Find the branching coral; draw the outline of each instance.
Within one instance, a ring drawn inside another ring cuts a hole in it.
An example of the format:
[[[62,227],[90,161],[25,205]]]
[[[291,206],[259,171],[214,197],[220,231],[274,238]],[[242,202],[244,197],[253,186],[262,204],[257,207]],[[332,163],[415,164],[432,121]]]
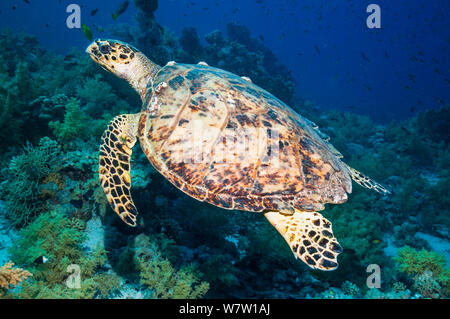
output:
[[[418,247],[422,244],[413,235],[419,230],[448,236],[449,214],[450,155],[447,132],[449,107],[423,113],[412,119],[383,127],[364,116],[340,112],[321,113],[317,108],[306,113],[306,102],[293,97],[294,85],[289,72],[266,46],[243,26],[230,23],[226,33],[215,31],[205,36],[206,43],[202,43],[195,29],[185,29],[179,39],[169,30],[158,23],[154,15],[158,1],[134,1],[138,10],[138,27],[121,27],[120,39],[132,43],[161,66],[171,60],[193,63],[203,60],[211,65],[246,76],[315,121],[344,155],[346,162],[389,187],[394,193],[387,198],[355,186],[346,204],[327,207],[324,213],[333,223],[335,233],[345,250],[339,257],[340,268],[336,272],[318,274],[295,260],[285,242],[261,215],[222,211],[191,199],[177,191],[162,177],[153,173],[143,153],[133,155],[132,172],[133,195],[140,210],[145,211],[142,225],[147,233],[159,233],[158,245],[147,240],[133,247],[134,234],[110,223],[120,223],[116,216],[107,214],[103,221],[108,225],[110,242],[123,246],[111,248],[108,259],[103,248],[90,252],[82,246],[85,224],[98,208],[104,217],[109,206],[98,182],[98,139],[114,115],[139,110],[139,98],[125,82],[102,71],[79,49],[62,56],[40,49],[35,38],[0,30],[1,61],[0,70],[0,138],[3,149],[0,159],[4,164],[1,198],[6,201],[8,221],[24,227],[11,252],[12,261],[34,274],[21,287],[8,293],[25,298],[108,298],[121,286],[121,280],[108,267],[122,268],[121,275],[137,282],[139,275],[149,297],[155,298],[202,297],[208,290],[208,296],[286,296],[290,290],[298,293],[300,284],[304,286],[303,293],[325,290],[324,297],[409,298],[412,292],[431,298],[449,296],[448,271],[442,259],[429,252],[418,252],[410,248],[400,250],[396,272],[383,250],[387,245],[385,239],[398,246],[407,243]],[[383,287],[393,287],[392,291],[369,290],[365,295],[365,267],[370,263],[383,264]],[[74,263],[81,268],[81,289],[70,289],[65,284],[67,266]],[[33,260],[44,255],[50,260],[38,266]],[[21,154],[17,149],[30,140],[35,146],[27,145]],[[46,138],[36,145],[43,135],[53,136],[58,143]],[[192,262],[198,263],[198,270],[184,266]],[[16,269],[8,264],[0,269]],[[404,284],[391,284],[404,279]]]
[[[20,268],[14,267],[14,263],[8,261],[4,266],[0,267],[0,290],[5,288],[5,290],[16,287],[23,281],[32,276],[32,274],[26,270]]]
[[[63,142],[61,143],[67,142],[76,138],[86,138],[89,134],[89,129],[86,117],[80,108],[79,101],[72,99],[66,104],[65,108],[66,110],[63,123],[56,121],[50,121],[49,125],[52,130],[58,141]]]
[[[414,286],[424,297],[431,298],[436,298],[441,297],[448,298],[450,295],[450,268],[446,267],[446,260],[444,255],[423,249],[418,251],[408,246],[406,246],[398,250],[398,257],[395,258],[399,271],[403,272],[411,276],[414,280]]]
[[[151,243],[147,238],[141,236],[141,249],[137,251],[137,261],[140,272],[141,283],[150,289],[150,298],[167,299],[190,299],[199,298],[205,295],[209,288],[209,284],[200,280],[195,273],[195,269],[193,265],[176,270],[168,260],[162,257],[155,243]]]
[[[94,77],[85,79],[82,84],[78,88],[78,94],[85,110],[87,115],[97,118],[102,117],[106,112],[114,114],[118,114],[130,111],[130,106],[126,101],[119,98],[109,83],[105,81],[103,75],[99,74]],[[134,107],[139,106],[139,100],[133,98]],[[135,94],[129,94],[134,98]]]
[[[202,297],[209,290],[209,284],[205,282],[200,282],[198,278],[193,274],[194,269],[192,267],[182,268],[177,271],[173,267],[168,260],[155,256],[154,258],[140,262],[141,280],[142,284],[148,286],[151,291],[151,298],[166,299],[193,299]]]
[[[83,298],[106,297],[120,286],[119,281],[116,275],[99,272],[100,268],[106,263],[106,252],[101,247],[90,253],[84,252],[82,245],[85,235],[80,229],[72,228],[71,220],[59,212],[52,212],[41,215],[33,222],[21,231],[18,239],[10,251],[13,261],[20,265],[26,266],[33,274],[33,279],[24,284],[17,297],[26,298]],[[68,270],[70,265],[77,265],[80,270],[80,289],[74,289],[65,284],[70,274]],[[40,256],[44,256],[49,259],[44,265],[37,265],[34,261]]]
[[[418,290],[423,297],[437,299],[435,298],[445,297],[443,294],[442,288],[439,283],[435,278],[433,274],[430,270],[426,270],[425,272],[415,277],[415,281],[413,287]]]
[[[57,168],[60,152],[60,145],[46,136],[40,140],[39,145],[35,147],[29,144],[24,149],[23,153],[12,158],[7,169],[3,173],[6,181],[1,184],[1,192],[6,201],[8,209],[7,215],[11,220],[13,224],[21,226],[28,224],[42,209],[43,202],[39,199],[39,182]]]

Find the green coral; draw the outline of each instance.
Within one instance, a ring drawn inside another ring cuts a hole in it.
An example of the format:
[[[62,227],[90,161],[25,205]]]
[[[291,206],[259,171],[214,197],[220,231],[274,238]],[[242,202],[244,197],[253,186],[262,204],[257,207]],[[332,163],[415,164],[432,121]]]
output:
[[[155,243],[151,243],[146,237],[141,238],[143,247],[148,247],[143,251],[137,253],[137,262],[140,273],[140,279],[142,284],[148,287],[150,291],[150,298],[165,299],[190,299],[199,298],[205,295],[209,288],[209,284],[200,280],[196,274],[195,267],[192,265],[176,270],[169,261],[162,256]]]
[[[356,297],[359,295],[360,291],[360,289],[353,283],[349,281],[345,281],[342,285],[341,288],[343,292],[347,295],[354,297]]]
[[[369,290],[368,291],[363,298],[368,299],[408,299],[412,296],[410,296],[410,290],[398,291],[392,290],[394,291],[383,292],[378,289],[374,288]]]
[[[450,295],[450,269],[446,265],[446,261],[445,256],[439,253],[423,249],[419,251],[409,246],[406,246],[398,250],[398,255],[395,259],[399,271],[403,272],[410,276],[415,280],[414,287],[419,290],[424,297],[443,297],[448,298]]]
[[[82,84],[78,89],[78,95],[83,105],[87,115],[97,118],[101,117],[106,112],[114,114],[128,113],[131,109],[128,103],[120,98],[115,94],[112,86],[104,80],[100,74],[92,78],[85,79]],[[132,105],[140,105],[137,101]]]
[[[87,121],[87,118],[81,110],[80,107],[79,101],[75,99],[71,99],[65,106],[65,113],[64,120],[62,123],[58,121],[50,121],[49,125],[58,141],[62,143],[70,141],[76,138],[86,138],[89,134],[89,129]]]
[[[43,210],[44,200],[40,195],[39,184],[45,177],[56,170],[60,160],[60,147],[58,143],[45,136],[40,141],[37,147],[28,144],[22,153],[12,158],[7,168],[3,173],[5,180],[1,185],[0,189],[8,207],[7,215],[15,225],[22,226],[28,224],[39,212]]]
[[[27,282],[17,294],[18,298],[83,298],[106,297],[119,288],[119,280],[115,276],[99,273],[100,268],[106,263],[106,252],[101,247],[90,253],[84,251],[82,245],[86,235],[77,228],[70,227],[72,221],[62,213],[54,211],[38,216],[36,220],[20,231],[18,239],[10,249],[12,260],[17,264],[27,268],[33,275],[32,279]],[[81,282],[80,288],[69,288],[66,282],[70,274],[69,265],[78,265],[80,270]],[[44,256],[49,259],[46,263],[39,265],[34,262],[39,256]]]
[[[345,162],[388,187],[393,194],[382,196],[355,185],[347,203],[336,206],[329,205],[323,213],[333,224],[334,233],[345,250],[339,257],[340,268],[334,272],[315,272],[294,258],[284,240],[262,215],[224,211],[189,198],[174,188],[151,168],[143,152],[134,152],[132,162],[132,192],[137,207],[144,212],[141,227],[158,239],[158,247],[148,242],[133,247],[134,235],[115,226],[121,222],[112,211],[98,182],[98,142],[107,124],[116,114],[136,112],[141,103],[138,96],[123,80],[103,71],[81,50],[73,50],[62,56],[40,48],[35,37],[0,30],[0,59],[0,137],[3,150],[0,160],[3,164],[1,194],[6,203],[5,211],[11,222],[28,230],[34,236],[21,233],[15,247],[25,246],[24,254],[14,253],[15,259],[29,265],[35,275],[15,296],[26,298],[110,298],[120,286],[120,278],[107,269],[109,263],[125,277],[137,283],[139,275],[151,298],[169,298],[181,296],[200,297],[207,291],[205,281],[211,284],[207,297],[239,296],[288,297],[316,296],[315,291],[324,291],[322,297],[408,298],[420,295],[431,298],[448,296],[448,272],[439,258],[424,266],[416,261],[413,248],[404,256],[403,271],[384,255],[386,237],[397,246],[428,247],[413,235],[418,231],[448,236],[450,196],[450,157],[448,127],[449,105],[439,110],[423,112],[405,121],[381,126],[365,116],[335,111],[324,113],[300,97],[293,98],[293,81],[289,73],[268,49],[244,27],[234,24],[228,25],[226,35],[217,30],[207,35],[203,43],[193,28],[183,30],[180,39],[157,22],[154,13],[158,1],[136,1],[138,26],[116,26],[117,37],[133,44],[161,66],[171,60],[197,63],[202,60],[240,75],[245,75],[289,104],[301,114],[317,123],[344,157]],[[106,226],[105,241],[110,251],[107,265],[104,250],[89,252],[81,244],[85,224],[97,210]],[[385,291],[365,288],[366,266],[370,263],[383,264],[383,287],[393,287]],[[68,274],[64,267],[73,260],[82,266],[82,289],[70,289],[63,283]],[[42,254],[51,257],[45,265],[35,265],[32,258]],[[198,271],[184,265],[196,262]],[[52,136],[58,143],[47,138],[39,141],[42,136]],[[69,253],[64,255],[59,246],[65,246]],[[25,151],[19,148],[26,143]]]

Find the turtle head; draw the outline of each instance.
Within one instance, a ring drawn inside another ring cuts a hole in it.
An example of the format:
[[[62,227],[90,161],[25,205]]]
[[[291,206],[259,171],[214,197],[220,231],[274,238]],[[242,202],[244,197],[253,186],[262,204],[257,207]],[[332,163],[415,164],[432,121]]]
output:
[[[90,57],[104,69],[123,79],[127,80],[130,84],[138,93],[143,99],[148,82],[157,71],[159,67],[148,59],[144,54],[129,44],[116,40],[108,40],[96,39],[86,50]]]

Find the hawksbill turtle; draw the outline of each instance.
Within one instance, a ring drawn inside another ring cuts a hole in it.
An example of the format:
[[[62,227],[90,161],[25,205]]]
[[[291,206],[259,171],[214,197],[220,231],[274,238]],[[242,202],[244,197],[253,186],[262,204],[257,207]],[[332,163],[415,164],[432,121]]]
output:
[[[389,193],[384,187],[344,163],[341,155],[329,142],[313,123],[300,115],[267,91],[252,83],[250,79],[210,66],[203,62],[196,64],[182,64],[171,61],[162,67],[152,62],[136,48],[122,41],[97,39],[86,50],[93,60],[106,70],[127,81],[136,90],[143,102],[140,113],[119,115],[111,121],[102,137],[99,162],[99,178],[111,207],[127,225],[136,226],[137,211],[131,196],[130,159],[133,147],[138,138],[142,149],[153,166],[177,188],[194,198],[223,208],[262,213],[286,240],[295,256],[314,269],[333,270],[338,267],[337,256],[343,251],[333,234],[331,223],[317,211],[323,210],[326,203],[340,204],[347,200],[347,196],[352,190],[352,179],[358,184],[382,193]]]

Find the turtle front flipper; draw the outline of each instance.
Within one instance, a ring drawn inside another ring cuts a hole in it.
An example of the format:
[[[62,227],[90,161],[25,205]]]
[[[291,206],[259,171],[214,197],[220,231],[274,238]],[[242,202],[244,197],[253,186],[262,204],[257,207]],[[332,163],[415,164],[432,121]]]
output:
[[[140,114],[128,114],[115,117],[109,124],[102,137],[102,142],[100,147],[99,170],[99,175],[100,183],[112,208],[127,225],[136,226],[137,211],[130,194],[131,181],[130,174],[130,160],[132,152],[132,148],[135,144],[136,140],[138,122]]]
[[[284,214],[280,212],[273,211],[265,213],[265,216],[284,238],[289,245],[296,258],[300,258],[303,261],[311,268],[329,271],[338,268],[337,256],[343,251],[341,247],[334,236],[332,230],[331,223],[320,214],[316,212],[303,212],[296,209],[293,214]]]

